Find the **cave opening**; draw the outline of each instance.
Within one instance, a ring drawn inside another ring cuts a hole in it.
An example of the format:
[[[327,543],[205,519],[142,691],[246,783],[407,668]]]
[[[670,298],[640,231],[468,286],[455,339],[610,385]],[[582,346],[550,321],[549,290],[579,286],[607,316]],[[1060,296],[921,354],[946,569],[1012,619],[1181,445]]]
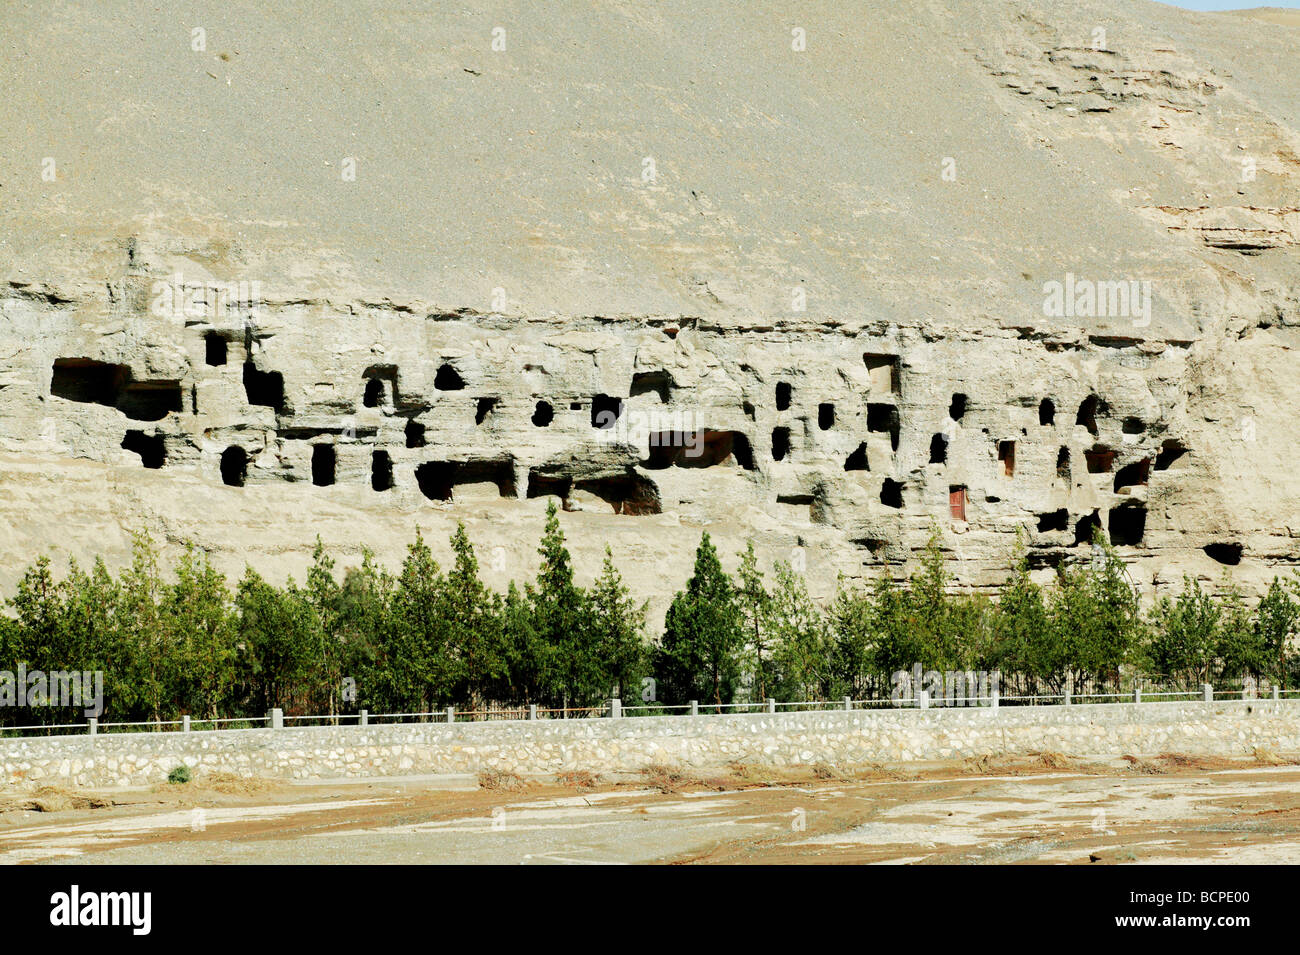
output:
[[[311,468],[313,485],[323,487],[335,484],[336,454],[334,446],[330,444],[315,444],[312,449]]]
[[[967,396],[963,393],[954,393],[951,399],[948,414],[950,419],[956,422],[962,421],[967,408]]]
[[[284,398],[283,375],[277,371],[261,371],[251,359],[243,364],[243,381],[248,405],[271,407],[277,414],[283,412]]]
[[[868,403],[868,431],[876,433],[887,433],[890,438],[891,449],[897,451],[899,442],[900,428],[900,416],[896,405],[884,403]]]
[[[930,444],[929,459],[929,464],[945,464],[947,459],[948,447],[948,440],[942,433],[933,434]]]
[[[547,427],[552,423],[554,416],[554,411],[552,406],[546,401],[542,400],[537,402],[531,420],[533,425],[539,427]]]
[[[240,446],[230,446],[223,451],[220,462],[220,472],[224,484],[235,487],[243,487],[246,483],[248,458],[247,452]]]
[[[860,443],[856,450],[853,451],[846,459],[843,466],[845,471],[869,471],[869,465],[867,451],[867,445],[864,443]]]
[[[593,396],[591,407],[591,425],[595,428],[605,430],[612,429],[616,424],[623,411],[623,403],[622,399],[603,394],[597,394]]]
[[[165,445],[162,436],[154,434],[149,434],[139,430],[128,430],[121,444],[123,449],[133,452],[139,456],[144,467],[148,469],[161,469],[166,461]]]
[[[1117,494],[1128,488],[1147,484],[1149,480],[1150,458],[1143,458],[1137,461],[1132,462],[1120,468],[1116,473],[1113,485],[1113,491]]]
[[[417,448],[424,447],[426,443],[425,433],[426,431],[425,425],[412,419],[407,421],[405,428],[405,444],[407,448]]]
[[[476,402],[475,425],[482,425],[490,416],[498,404],[498,399],[495,397],[479,397]]]
[[[821,403],[818,407],[818,426],[820,430],[828,430],[834,425],[835,417],[835,411],[833,403]]]
[[[1055,424],[1055,405],[1051,398],[1043,398],[1039,405],[1038,417],[1040,426],[1050,426]]]
[[[1008,440],[998,442],[998,460],[1002,464],[1004,476],[1009,478],[1014,476],[1015,466],[1015,456],[1016,446],[1015,441]]]
[[[391,457],[388,451],[376,449],[372,452],[371,463],[371,485],[373,490],[380,492],[389,490],[394,487],[393,469]]]
[[[672,380],[668,372],[661,370],[634,373],[628,395],[633,398],[647,394],[654,394],[658,396],[660,402],[667,404],[670,400]]]
[[[434,385],[435,389],[445,391],[460,390],[465,387],[464,379],[450,363],[443,363],[438,369],[435,376]]]
[[[880,493],[880,502],[885,506],[896,509],[901,509],[904,505],[902,493],[902,484],[890,478],[884,478]]]
[[[771,442],[772,444],[772,460],[778,462],[784,460],[789,453],[790,449],[790,429],[787,427],[778,427],[773,429]]]
[[[775,389],[776,407],[778,412],[785,411],[789,409],[792,399],[792,384],[785,382],[778,382]]]
[[[210,366],[223,366],[227,364],[228,358],[228,344],[225,338],[213,330],[205,335],[205,363]]]
[[[1068,509],[1062,508],[1055,511],[1037,514],[1037,531],[1042,533],[1067,531],[1069,524],[1069,514]]]
[[[1108,531],[1111,542],[1118,546],[1138,546],[1144,537],[1147,513],[1145,508],[1140,506],[1123,506],[1110,509],[1108,516]]]

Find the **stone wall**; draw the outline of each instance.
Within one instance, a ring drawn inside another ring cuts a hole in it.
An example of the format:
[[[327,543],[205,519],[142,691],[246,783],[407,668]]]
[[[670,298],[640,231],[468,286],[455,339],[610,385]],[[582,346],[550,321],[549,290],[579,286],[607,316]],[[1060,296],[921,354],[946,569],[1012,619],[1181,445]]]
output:
[[[1300,700],[1199,703],[1156,703],[986,709],[883,710],[741,715],[368,726],[115,734],[0,740],[0,777],[6,786],[71,785],[96,787],[156,784],[181,763],[197,771],[298,779],[317,779],[426,774],[468,774],[496,770],[534,776],[578,769],[602,774],[635,772],[655,763],[695,769],[717,768],[735,762],[784,767],[816,764],[890,763],[1050,751],[1077,756],[1178,753],[1209,756],[1244,756],[1261,747],[1280,753],[1300,753]]]

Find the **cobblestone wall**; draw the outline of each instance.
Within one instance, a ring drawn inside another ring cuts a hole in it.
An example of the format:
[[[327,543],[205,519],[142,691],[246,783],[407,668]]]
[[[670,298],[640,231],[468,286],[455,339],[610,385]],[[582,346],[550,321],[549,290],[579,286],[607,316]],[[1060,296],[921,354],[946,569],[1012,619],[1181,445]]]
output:
[[[1076,756],[1176,753],[1223,756],[1250,755],[1258,746],[1281,754],[1300,753],[1300,700],[1199,703],[1157,703],[975,709],[896,710],[674,717],[318,727],[193,732],[105,733],[93,736],[0,739],[0,781],[7,786],[72,785],[93,787],[154,784],[182,763],[196,771],[302,779],[428,774],[470,774],[496,769],[530,776],[577,769],[600,773],[636,772],[653,763],[690,768],[718,768],[734,761],[781,767],[815,764],[888,763],[1051,751]]]

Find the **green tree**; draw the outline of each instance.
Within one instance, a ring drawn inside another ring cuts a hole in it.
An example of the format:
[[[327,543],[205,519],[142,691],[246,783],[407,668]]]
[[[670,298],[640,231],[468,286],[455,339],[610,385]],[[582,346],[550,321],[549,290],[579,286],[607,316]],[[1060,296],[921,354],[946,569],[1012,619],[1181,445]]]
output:
[[[803,577],[795,572],[787,562],[781,561],[776,563],[774,584],[764,624],[773,637],[775,659],[780,676],[781,694],[787,701],[814,701],[826,698],[831,690],[833,653],[831,641],[821,613],[808,594]]]
[[[771,650],[765,626],[770,609],[771,597],[765,586],[763,574],[759,568],[752,539],[746,545],[736,577],[736,599],[742,615],[745,638],[744,654],[747,660],[748,680],[754,700],[766,700],[772,687]]]
[[[1168,675],[1185,684],[1198,685],[1209,682],[1220,647],[1222,611],[1210,595],[1202,590],[1198,581],[1184,575],[1183,589],[1174,600],[1164,596],[1155,606],[1151,615],[1151,632],[1148,651],[1151,666],[1157,674]]]
[[[544,530],[538,550],[541,562],[535,586],[527,588],[533,611],[534,634],[539,645],[544,692],[556,704],[564,708],[593,706],[600,702],[608,690],[600,659],[598,641],[591,623],[587,595],[575,584],[571,560],[559,522],[556,504],[552,500],[548,505]]]
[[[231,597],[224,577],[212,567],[206,557],[191,546],[186,548],[177,566],[175,583],[165,589],[161,605],[163,625],[169,633],[168,643],[175,651],[173,678],[174,695],[171,701],[185,711],[217,719],[223,706],[229,702],[236,677],[235,629],[231,611]]]
[[[739,655],[743,644],[742,615],[731,580],[721,567],[716,551],[706,530],[697,549],[693,573],[685,590],[676,594],[668,610],[660,655],[661,685],[665,686],[670,702],[682,702],[692,699],[712,699],[716,705],[733,700],[739,672]]]
[[[626,705],[636,705],[642,678],[645,674],[648,649],[644,633],[646,604],[636,605],[613,562],[611,550],[607,544],[601,573],[590,591],[591,619],[598,659],[602,661],[609,693],[623,700]]]
[[[1290,673],[1291,639],[1300,623],[1300,607],[1293,595],[1294,581],[1290,586],[1275,576],[1256,609],[1256,635],[1262,651],[1269,661],[1267,671],[1270,677],[1285,690]]]

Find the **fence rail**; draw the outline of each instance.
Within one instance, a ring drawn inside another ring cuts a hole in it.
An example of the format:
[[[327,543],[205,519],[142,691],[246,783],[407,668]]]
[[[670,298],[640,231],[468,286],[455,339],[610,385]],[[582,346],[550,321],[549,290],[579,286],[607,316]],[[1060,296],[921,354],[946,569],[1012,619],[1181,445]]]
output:
[[[434,723],[553,720],[661,716],[699,716],[754,713],[813,712],[884,709],[943,709],[957,707],[1049,706],[1094,705],[1098,703],[1181,701],[1221,702],[1300,698],[1300,689],[1283,690],[1274,685],[1262,694],[1253,686],[1216,689],[1207,684],[1196,690],[1147,689],[1139,685],[1129,692],[1004,695],[940,695],[932,699],[925,693],[899,698],[841,699],[837,701],[779,702],[773,699],[736,703],[691,702],[686,704],[625,706],[616,698],[599,707],[494,707],[460,710],[455,707],[421,712],[371,714],[365,708],[353,713],[285,716],[278,708],[261,717],[203,718],[184,716],[180,720],[102,723],[92,717],[83,723],[38,724],[23,726],[0,726],[0,739],[24,736],[96,735],[108,732],[204,732],[204,728],[233,730],[263,728],[280,729],[287,725],[352,726]]]

